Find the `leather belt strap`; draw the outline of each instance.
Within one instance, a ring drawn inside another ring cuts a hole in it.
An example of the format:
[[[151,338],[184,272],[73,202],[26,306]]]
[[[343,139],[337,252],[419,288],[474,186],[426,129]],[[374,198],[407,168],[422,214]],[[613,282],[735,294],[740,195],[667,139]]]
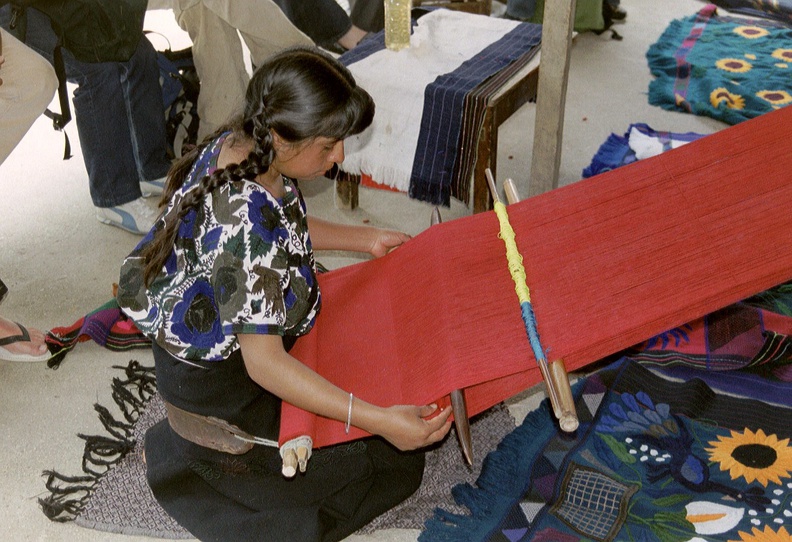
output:
[[[179,436],[193,443],[207,448],[235,455],[244,454],[253,448],[255,437],[224,420],[210,416],[204,416],[186,411],[164,401],[167,411],[168,420],[171,427]]]

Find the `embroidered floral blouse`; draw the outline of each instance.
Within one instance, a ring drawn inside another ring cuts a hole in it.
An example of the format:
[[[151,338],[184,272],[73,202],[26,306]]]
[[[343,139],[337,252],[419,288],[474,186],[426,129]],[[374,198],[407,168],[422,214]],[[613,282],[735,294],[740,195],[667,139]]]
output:
[[[174,355],[183,359],[215,361],[225,359],[239,347],[236,333],[272,334],[297,336],[307,333],[313,325],[320,306],[314,259],[307,227],[305,204],[292,180],[284,179],[286,195],[277,199],[257,183],[243,180],[224,184],[205,197],[202,206],[189,212],[181,223],[173,250],[161,272],[147,290],[143,283],[143,271],[140,250],[153,239],[150,232],[122,264],[117,298],[120,305],[142,332]],[[223,142],[228,134],[224,134],[203,150],[183,186],[166,209],[166,214],[173,211],[174,202],[196,186],[196,182],[217,168],[217,159]]]

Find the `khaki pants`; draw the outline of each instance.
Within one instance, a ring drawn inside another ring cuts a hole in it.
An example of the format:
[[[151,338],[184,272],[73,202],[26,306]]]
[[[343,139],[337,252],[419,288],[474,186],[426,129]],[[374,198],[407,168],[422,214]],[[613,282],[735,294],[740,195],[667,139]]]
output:
[[[189,34],[193,44],[193,55],[201,86],[198,107],[200,121],[199,140],[213,132],[235,115],[241,113],[249,77],[245,66],[240,35],[251,52],[252,64],[259,65],[269,56],[287,47],[298,45],[312,45],[312,41],[295,27],[272,0],[161,0],[149,3],[149,10],[158,7],[172,8],[178,24]]]
[[[4,161],[22,138],[36,119],[50,103],[58,86],[58,81],[54,70],[47,60],[12,36],[4,29],[0,28],[0,37],[2,41],[2,54],[5,60],[0,67],[0,78],[3,82],[0,86],[0,164]]]

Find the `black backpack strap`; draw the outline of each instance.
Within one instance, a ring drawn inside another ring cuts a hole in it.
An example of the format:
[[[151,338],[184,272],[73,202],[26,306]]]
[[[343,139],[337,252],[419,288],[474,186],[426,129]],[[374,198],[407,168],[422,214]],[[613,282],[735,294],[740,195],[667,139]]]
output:
[[[53,121],[53,128],[63,133],[65,139],[64,160],[71,158],[72,154],[69,138],[63,128],[72,120],[66,83],[66,75],[62,52],[62,37],[59,38],[53,53],[54,66],[59,83],[58,88],[59,101],[61,113],[55,113],[47,108],[43,114]],[[27,27],[27,17],[25,5],[12,4],[12,14],[9,29],[20,41],[25,42]]]
[[[66,160],[72,157],[69,138],[64,128],[71,120],[71,115],[68,92],[66,85],[66,76],[63,58],[61,38],[54,49],[54,66],[59,83],[58,88],[59,105],[61,113],[59,114],[47,109],[43,114],[53,121],[53,128],[63,133],[65,141],[64,155],[63,159]]]

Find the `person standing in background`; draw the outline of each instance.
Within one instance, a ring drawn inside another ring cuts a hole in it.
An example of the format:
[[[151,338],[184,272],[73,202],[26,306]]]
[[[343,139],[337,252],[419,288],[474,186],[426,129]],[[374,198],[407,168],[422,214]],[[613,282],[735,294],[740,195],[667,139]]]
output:
[[[312,44],[311,39],[295,27],[277,5],[271,0],[149,0],[148,9],[172,9],[178,25],[188,33],[192,42],[192,53],[201,88],[198,100],[198,114],[200,121],[198,136],[199,141],[210,135],[240,112],[236,108],[244,102],[245,91],[250,78],[245,65],[241,38],[250,51],[252,64],[259,65],[269,56],[287,47]]]
[[[0,165],[4,162],[35,121],[51,102],[58,85],[57,77],[52,67],[40,56],[0,27]],[[36,329],[28,329],[21,325],[0,316],[0,360],[9,361],[37,362],[47,360],[49,356],[42,332]],[[8,292],[7,286],[0,279],[0,303]]]
[[[125,11],[131,20],[119,21],[131,30],[124,52],[110,51],[107,58],[124,58],[124,60],[108,60],[102,56],[87,59],[76,52],[77,48],[64,26],[70,24],[83,25],[76,34],[80,37],[100,36],[105,28],[94,28],[100,18],[74,17],[64,21],[53,19],[58,13],[57,9],[100,9],[102,4],[54,3],[41,0],[14,0],[19,9],[6,5],[0,9],[0,24],[9,30],[24,17],[25,43],[54,64],[59,38],[66,79],[78,85],[72,97],[81,148],[88,176],[90,192],[98,221],[141,235],[151,229],[157,214],[142,198],[161,194],[165,177],[171,165],[167,152],[165,121],[156,52],[142,31],[142,17],[145,12],[144,0],[137,20],[133,11]],[[105,0],[112,9],[118,9],[111,0]],[[96,45],[97,54],[105,52]]]

